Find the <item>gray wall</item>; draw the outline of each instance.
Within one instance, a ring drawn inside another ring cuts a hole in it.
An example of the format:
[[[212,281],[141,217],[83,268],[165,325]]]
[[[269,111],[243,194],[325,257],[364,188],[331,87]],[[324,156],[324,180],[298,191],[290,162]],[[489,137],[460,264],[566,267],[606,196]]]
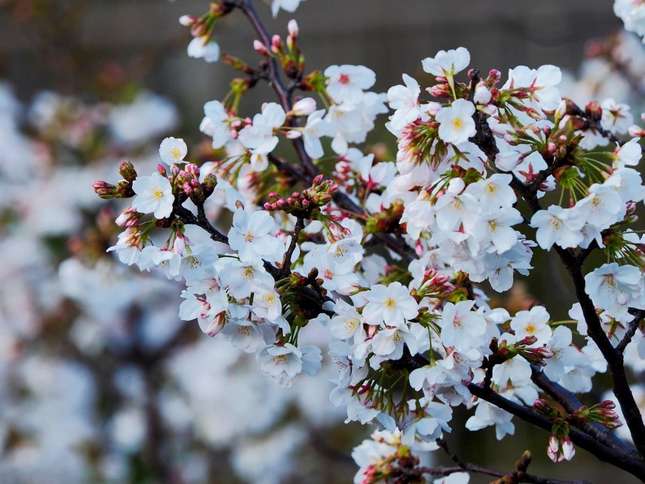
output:
[[[413,74],[419,71],[419,60],[441,49],[464,45],[472,51],[474,64],[484,72],[492,66],[504,68],[522,63],[533,65],[551,63],[575,69],[583,56],[585,42],[591,38],[604,36],[621,26],[612,13],[611,0],[306,0],[295,15],[301,26],[303,45],[309,67],[323,67],[333,63],[361,63],[372,67],[378,74],[378,87],[383,89],[399,80],[401,71]],[[71,64],[66,51],[75,52],[76,68],[93,65],[100,60],[114,59],[123,63],[129,75],[180,102],[185,114],[194,120],[205,100],[221,96],[231,75],[230,70],[221,64],[215,66],[187,58],[184,51],[189,33],[176,22],[180,14],[188,13],[199,14],[207,8],[207,0],[49,0],[53,18],[49,26],[58,29],[53,39],[36,35],[30,24],[17,21],[5,10],[0,12],[0,73],[19,84],[19,91],[24,97],[37,88],[52,87],[82,92],[87,86],[79,82],[80,75],[69,75],[62,66]],[[254,37],[239,15],[233,15],[220,24],[217,37],[224,50],[251,60],[257,58],[247,50]],[[268,22],[274,32],[285,31],[290,14],[282,12],[276,21]],[[261,13],[269,20],[269,10],[260,6]]]

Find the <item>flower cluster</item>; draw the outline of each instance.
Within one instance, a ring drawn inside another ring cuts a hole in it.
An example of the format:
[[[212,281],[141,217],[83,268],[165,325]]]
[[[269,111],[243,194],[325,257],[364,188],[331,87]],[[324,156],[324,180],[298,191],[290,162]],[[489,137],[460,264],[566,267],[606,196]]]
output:
[[[202,37],[210,35],[213,19],[239,9],[256,23],[255,51],[261,58],[258,68],[229,56],[226,61],[245,76],[234,80],[225,100],[206,102],[200,130],[213,141],[207,156],[190,151],[185,141],[169,137],[160,144],[157,172],[140,177],[128,163],[121,166],[117,185],[99,182],[94,187],[102,197],[133,199],[116,220],[122,230],[113,249],[124,263],[159,272],[184,284],[179,314],[183,320],[195,320],[208,336],[220,335],[242,350],[255,355],[261,371],[287,386],[300,374],[318,373],[326,348],[310,344],[304,333],[314,325],[326,329],[331,341],[324,355],[337,368],[330,400],[346,412],[348,421],[377,422],[387,431],[358,449],[359,482],[377,482],[393,472],[411,472],[408,452],[434,451],[451,428],[455,408],[462,406],[471,413],[464,426],[472,431],[494,426],[498,440],[514,432],[513,415],[527,416],[552,432],[547,454],[555,461],[570,460],[575,453],[572,428],[608,439],[617,422],[606,417],[608,408],[574,403],[563,414],[540,396],[560,402],[591,390],[593,376],[609,369],[618,382],[616,392],[636,444],[643,445],[635,402],[626,397],[624,365],[636,367],[644,351],[641,324],[645,309],[644,240],[634,225],[645,191],[640,172],[642,128],[636,125],[629,106],[609,98],[580,107],[560,93],[562,74],[558,66],[514,67],[505,75],[493,68],[484,77],[470,65],[470,52],[462,47],[437,53],[421,62],[430,85],[424,86],[408,75],[384,94],[371,91],[376,74],[365,66],[342,65],[308,73],[298,44],[299,26],[291,20],[286,41],[257,27],[258,17],[246,3],[220,2],[191,26]],[[561,259],[575,286],[577,300],[565,322],[551,316],[557,309],[533,303],[509,311],[491,304],[490,298],[511,289],[518,275],[529,276],[533,258],[544,252]],[[384,148],[365,152],[360,148],[387,103],[391,109],[386,127],[396,138],[397,153],[391,159]],[[240,100],[256,83],[267,80],[275,91],[278,102],[266,102],[253,117],[240,114]],[[583,263],[593,251],[602,252],[608,262],[583,274]],[[280,154],[287,144],[295,149],[297,164]]]

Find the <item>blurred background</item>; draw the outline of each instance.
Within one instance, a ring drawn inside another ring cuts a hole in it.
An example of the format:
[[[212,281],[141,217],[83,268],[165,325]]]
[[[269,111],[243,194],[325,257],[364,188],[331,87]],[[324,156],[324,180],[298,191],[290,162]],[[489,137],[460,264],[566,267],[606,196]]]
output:
[[[172,283],[119,266],[104,252],[116,239],[115,208],[99,202],[90,188],[94,179],[112,179],[119,159],[131,159],[138,168],[155,163],[158,143],[166,134],[182,135],[194,146],[202,141],[198,128],[204,102],[224,96],[233,73],[223,64],[209,64],[186,57],[189,33],[176,21],[181,14],[201,14],[209,6],[205,0],[0,0],[0,280],[0,482],[271,483],[285,482],[350,483],[356,470],[349,452],[371,430],[343,424],[344,416],[328,402],[328,374],[298,381],[286,392],[258,373],[255,363],[222,340],[204,337],[196,325],[177,320],[178,290]],[[352,0],[306,0],[295,14],[301,29],[301,44],[310,69],[345,63],[369,65],[377,74],[379,91],[399,82],[402,72],[421,77],[420,60],[442,49],[466,46],[480,70],[550,63],[565,68],[564,93],[580,103],[609,96],[632,105],[637,116],[645,100],[645,52],[639,40],[623,32],[609,0]],[[516,435],[498,444],[492,431],[465,433],[458,414],[450,440],[463,459],[507,470],[526,447],[534,451],[533,472],[561,478],[583,478],[595,482],[636,482],[580,451],[572,463],[551,466],[545,455],[546,434],[516,422]],[[520,308],[533,298],[548,300],[553,316],[564,318],[573,298],[569,287],[552,274],[560,269],[538,259],[531,287],[520,284],[498,304]],[[251,62],[257,57],[249,48],[254,36],[240,15],[228,16],[215,35],[223,50]],[[246,98],[241,109],[252,115],[271,94],[260,87]],[[268,8],[258,7],[273,32],[285,32],[289,14],[272,19]],[[393,141],[381,126],[372,139]],[[324,336],[314,328],[308,337],[324,342]]]

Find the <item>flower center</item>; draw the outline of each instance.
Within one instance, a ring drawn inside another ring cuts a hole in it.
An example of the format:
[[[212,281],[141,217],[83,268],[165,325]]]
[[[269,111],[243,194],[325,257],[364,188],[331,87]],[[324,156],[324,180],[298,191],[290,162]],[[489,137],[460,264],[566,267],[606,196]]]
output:
[[[528,323],[525,328],[526,333],[531,335],[535,334],[536,330],[537,330],[536,326],[532,323]]]
[[[250,280],[253,278],[254,274],[254,269],[251,267],[245,267],[242,272],[242,275],[245,279]]]
[[[278,356],[274,356],[272,360],[277,365],[286,364],[288,361],[288,355],[276,355]]]
[[[246,233],[244,237],[244,240],[249,243],[254,241],[254,237],[255,238],[253,233],[249,231],[249,232]]]
[[[614,287],[615,285],[615,278],[613,274],[608,274],[603,277],[605,284],[611,287]]]
[[[385,308],[389,310],[392,310],[396,308],[396,302],[393,298],[389,297],[385,300],[384,304]]]
[[[454,118],[452,121],[452,125],[454,129],[459,130],[463,128],[463,120],[460,118]]]
[[[154,189],[152,194],[154,199],[159,200],[161,200],[162,199],[164,194],[162,189],[161,188],[158,188]]]
[[[555,230],[559,230],[560,228],[562,223],[561,220],[555,217],[552,217],[550,221],[550,223]]]
[[[171,157],[176,160],[178,160],[182,157],[181,152],[181,150],[177,147],[170,149],[170,151]]]
[[[349,319],[345,321],[345,325],[346,329],[350,331],[354,331],[357,327],[359,323],[358,319],[354,318],[353,319]]]
[[[339,83],[345,85],[349,84],[350,80],[350,79],[349,75],[345,74],[341,74],[339,78]]]

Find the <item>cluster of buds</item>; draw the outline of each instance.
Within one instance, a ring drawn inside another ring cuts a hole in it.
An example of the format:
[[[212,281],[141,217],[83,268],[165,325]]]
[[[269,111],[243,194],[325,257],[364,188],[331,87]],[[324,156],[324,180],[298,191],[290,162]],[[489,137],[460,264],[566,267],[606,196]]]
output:
[[[264,205],[264,209],[270,211],[280,210],[300,218],[312,218],[312,215],[322,207],[331,201],[334,193],[338,187],[332,180],[325,179],[323,175],[319,175],[314,178],[310,187],[300,192],[294,192],[290,195],[286,197],[280,197],[278,193],[273,192],[269,193],[268,200]]]
[[[527,336],[514,344],[514,349],[517,353],[519,355],[523,357],[527,360],[532,363],[541,365],[544,364],[546,359],[553,357],[553,352],[545,346],[532,347],[538,339],[534,336]]]
[[[575,448],[568,434],[568,426],[566,433],[552,433],[549,438],[547,452],[548,457],[555,463],[572,460],[575,455]]]
[[[136,171],[132,163],[128,161],[122,161],[119,167],[119,172],[123,180],[118,181],[115,185],[100,180],[93,183],[93,188],[95,192],[100,198],[105,199],[129,198],[134,196],[132,184],[137,177]]]
[[[213,33],[215,22],[220,18],[226,15],[232,11],[234,7],[230,2],[223,1],[225,2],[214,2],[210,4],[208,11],[199,17],[190,15],[184,15],[180,17],[179,21],[181,25],[190,28],[191,34],[194,37],[209,40]]]
[[[202,183],[200,180],[200,169],[198,165],[191,163],[186,163],[183,168],[177,165],[173,165],[171,169],[171,182],[174,188],[173,191],[177,194],[180,199],[184,197],[189,198],[197,205],[203,204],[206,199],[212,194],[217,183],[215,175],[211,174],[207,175]],[[167,171],[165,166],[161,164],[157,166],[158,172],[163,176],[167,176]]]
[[[436,168],[443,160],[447,151],[445,144],[438,137],[438,133],[439,123],[433,120],[427,121],[417,120],[406,125],[401,134],[398,148],[400,152],[405,153],[406,158],[415,164],[429,163],[431,166]]]
[[[501,79],[501,72],[497,69],[491,69],[488,73],[487,77],[478,81],[475,85],[474,92],[469,93],[475,103],[484,105],[497,102],[499,98],[499,89],[498,85]],[[468,77],[471,81],[476,81],[479,76],[479,72],[473,68],[468,71]]]
[[[583,406],[578,409],[572,416],[574,418],[581,421],[596,422],[610,429],[614,429],[620,427],[622,424],[618,415],[615,410],[616,406],[614,402],[610,400],[606,400],[589,407]]]
[[[439,272],[434,268],[430,267],[425,270],[422,283],[418,289],[414,289],[410,292],[415,298],[422,299],[429,296],[434,297],[443,297],[451,293],[455,290],[455,286],[448,275]]]
[[[553,422],[547,448],[547,455],[555,464],[565,460],[570,461],[575,455],[575,448],[569,436],[570,428],[567,418],[563,411],[551,404],[546,399],[538,399],[533,403],[533,408],[540,413],[548,418]]]
[[[490,348],[494,354],[487,358],[492,362],[496,364],[502,363],[516,356],[520,356],[534,364],[544,364],[545,360],[552,357],[553,353],[547,347],[543,346],[533,347],[537,340],[536,336],[527,336],[514,343],[510,343],[504,340],[500,342],[496,339],[491,340]]]
[[[297,22],[293,19],[288,22],[288,34],[285,43],[279,35],[274,35],[271,39],[271,44],[267,46],[261,40],[255,40],[253,44],[254,50],[259,54],[265,57],[275,56],[280,63],[287,77],[299,81],[302,79],[304,68],[304,57],[298,45],[299,28]]]

